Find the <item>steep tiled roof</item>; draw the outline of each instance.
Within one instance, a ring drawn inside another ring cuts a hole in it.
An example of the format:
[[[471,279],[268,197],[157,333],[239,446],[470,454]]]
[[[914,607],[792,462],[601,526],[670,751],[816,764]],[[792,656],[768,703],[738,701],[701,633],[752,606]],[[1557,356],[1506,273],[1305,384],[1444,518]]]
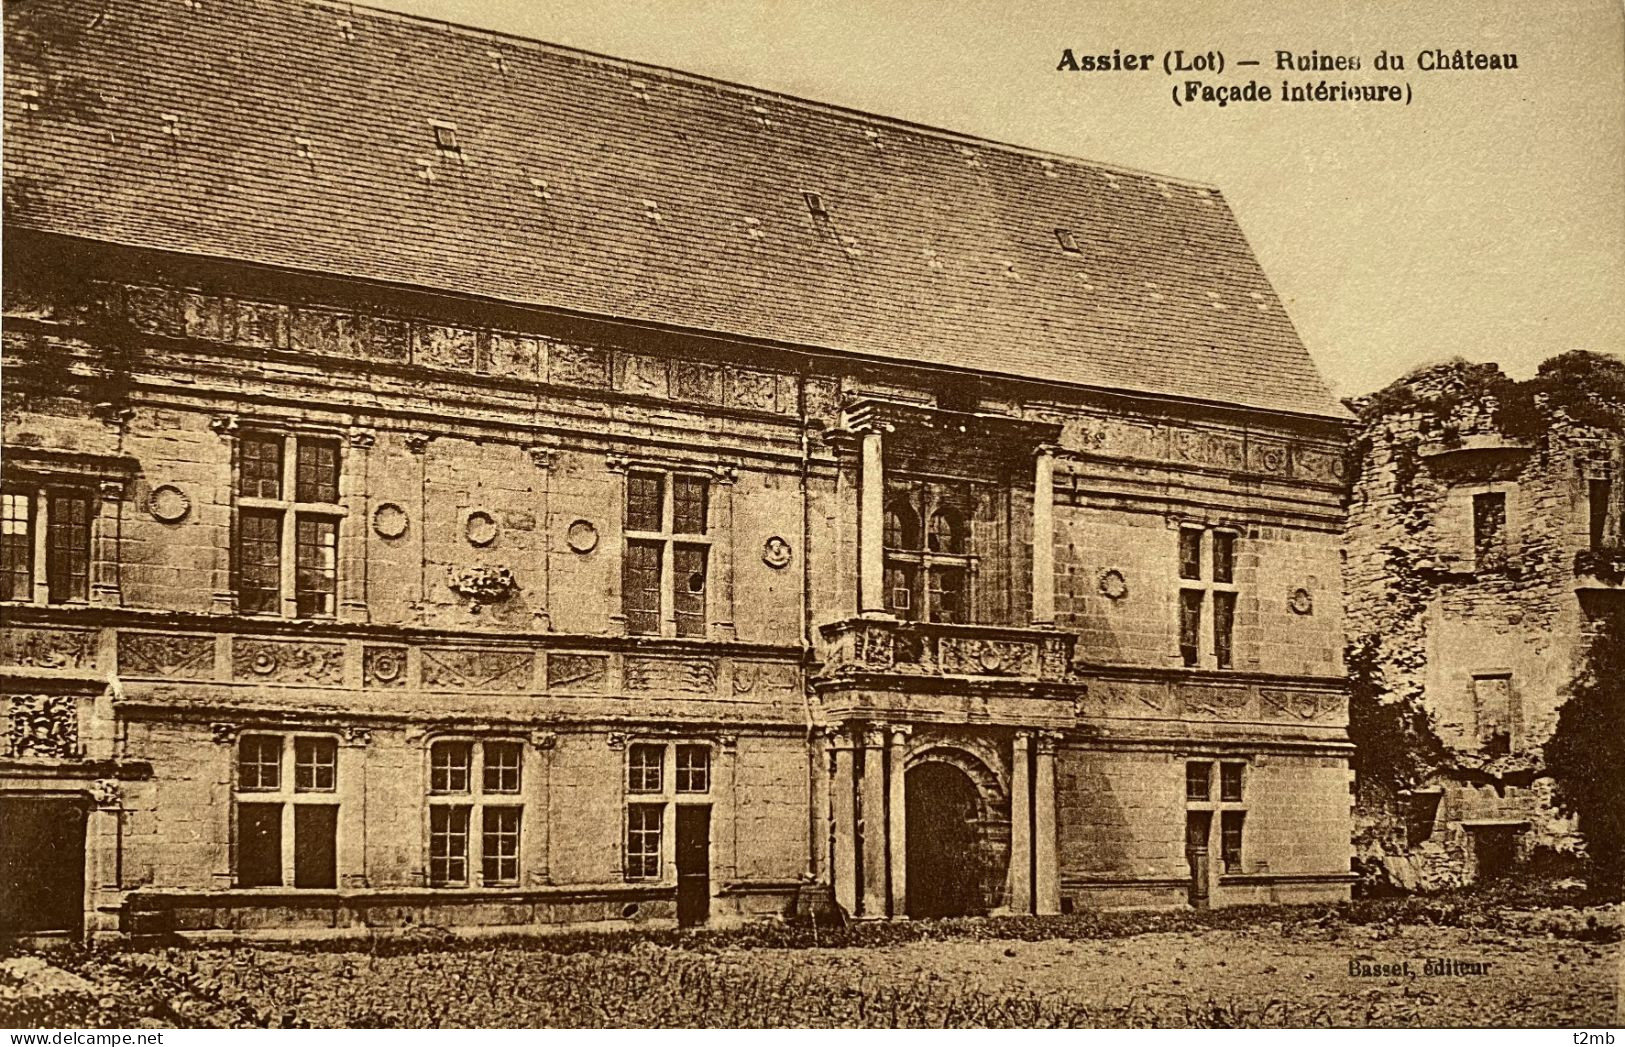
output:
[[[1223,198],[1212,188],[1028,150],[511,37],[314,0],[29,0],[6,4],[6,219],[23,227],[124,244],[369,279],[892,359],[1321,415],[1340,415]],[[817,216],[805,193],[816,192],[826,215]]]

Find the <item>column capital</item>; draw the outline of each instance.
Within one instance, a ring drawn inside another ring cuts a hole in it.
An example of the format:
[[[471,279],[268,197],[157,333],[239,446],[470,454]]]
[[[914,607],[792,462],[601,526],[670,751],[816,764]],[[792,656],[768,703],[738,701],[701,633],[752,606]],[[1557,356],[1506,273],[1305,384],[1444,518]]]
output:
[[[418,433],[414,432],[406,435],[403,440],[409,452],[420,455],[426,452],[429,443],[433,438],[431,434]]]
[[[1034,731],[1030,729],[1017,729],[1013,735],[1014,744],[1020,749],[1027,749],[1031,744],[1033,739]]]
[[[869,749],[880,749],[886,746],[887,724],[871,724],[864,732],[864,748]]]
[[[369,428],[353,428],[347,434],[347,439],[350,446],[358,450],[370,450],[376,443],[376,431]]]
[[[541,470],[548,470],[552,468],[558,453],[557,448],[536,444],[527,446],[525,450],[535,467]]]
[[[539,751],[550,751],[556,748],[558,735],[553,730],[533,730],[529,735],[529,743],[531,747]]]
[[[1050,458],[1052,459],[1061,453],[1063,449],[1061,445],[1049,442],[1042,442],[1035,445],[1032,452],[1035,458]]]
[[[352,724],[346,724],[341,729],[342,744],[346,748],[364,748],[370,746],[372,739],[372,730],[364,726]]]
[[[887,728],[892,746],[902,746],[913,732],[913,726],[908,724],[889,724]]]
[[[1043,730],[1036,732],[1036,749],[1039,755],[1053,755],[1064,736],[1063,732],[1052,730]]]
[[[832,747],[839,750],[850,750],[856,747],[855,730],[851,724],[843,720],[838,722],[826,725],[824,731]]]

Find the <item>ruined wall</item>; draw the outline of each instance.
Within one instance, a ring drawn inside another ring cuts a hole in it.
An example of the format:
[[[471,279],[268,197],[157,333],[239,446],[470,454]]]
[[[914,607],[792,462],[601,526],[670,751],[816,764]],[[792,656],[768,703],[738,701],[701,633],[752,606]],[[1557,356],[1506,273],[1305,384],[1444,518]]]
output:
[[[1550,807],[1551,782],[1541,775],[1541,745],[1549,738],[1582,650],[1583,593],[1597,584],[1576,567],[1591,545],[1592,481],[1608,481],[1603,548],[1618,542],[1621,443],[1618,436],[1576,421],[1492,368],[1458,363],[1429,369],[1393,385],[1364,404],[1346,542],[1347,627],[1353,643],[1375,644],[1380,687],[1389,701],[1419,702],[1445,750],[1444,765],[1414,795],[1396,797],[1372,781],[1361,791],[1362,854],[1386,867],[1382,876],[1405,887],[1456,884],[1476,874],[1475,833],[1503,824],[1518,833],[1520,854],[1538,846],[1569,850],[1577,843],[1573,825]],[[1502,524],[1475,521],[1475,499],[1505,504]],[[1494,531],[1497,540],[1479,549],[1475,537]]]

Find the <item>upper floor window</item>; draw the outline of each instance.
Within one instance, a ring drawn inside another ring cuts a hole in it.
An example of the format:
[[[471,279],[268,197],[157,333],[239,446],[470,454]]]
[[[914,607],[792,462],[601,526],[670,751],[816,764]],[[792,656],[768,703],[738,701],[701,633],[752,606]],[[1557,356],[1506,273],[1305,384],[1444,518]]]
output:
[[[1178,531],[1179,623],[1179,649],[1182,663],[1191,668],[1202,664],[1221,669],[1232,668],[1234,661],[1233,636],[1238,592],[1236,586],[1236,559],[1237,533],[1227,529],[1183,527]]]
[[[971,589],[975,559],[972,553],[972,494],[962,486],[949,483],[906,480],[889,482],[884,525],[885,597],[887,611],[902,619],[963,624],[971,620]]]
[[[337,439],[264,433],[246,433],[239,441],[236,548],[238,609],[243,613],[316,617],[332,616],[336,613],[338,527],[344,512],[339,503],[340,454]]]
[[[91,525],[95,502],[88,491],[70,488],[7,486],[0,495],[0,599],[57,604],[88,600],[91,547]]]
[[[1589,544],[1592,549],[1602,549],[1612,538],[1609,525],[1611,516],[1612,484],[1609,478],[1591,478],[1587,485],[1589,520]]]
[[[1476,740],[1480,749],[1487,755],[1506,755],[1512,750],[1515,706],[1510,673],[1475,675],[1472,680],[1472,693]]]
[[[1505,492],[1487,492],[1473,495],[1473,534],[1475,559],[1478,569],[1494,568],[1504,562],[1506,553],[1507,509]]]
[[[628,632],[637,635],[706,636],[708,576],[711,540],[709,533],[709,481],[691,474],[634,470],[627,475],[624,527],[625,547],[622,569],[622,597]]]

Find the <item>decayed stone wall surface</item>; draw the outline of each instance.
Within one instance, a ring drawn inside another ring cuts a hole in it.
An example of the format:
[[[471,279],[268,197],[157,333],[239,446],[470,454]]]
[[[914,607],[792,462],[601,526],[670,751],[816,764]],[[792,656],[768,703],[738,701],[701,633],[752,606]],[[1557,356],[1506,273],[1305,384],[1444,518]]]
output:
[[[1474,834],[1505,827],[1515,834],[1520,856],[1540,848],[1572,850],[1578,842],[1574,825],[1551,806],[1552,781],[1543,774],[1541,754],[1582,653],[1589,612],[1617,595],[1611,584],[1586,573],[1586,558],[1618,547],[1622,442],[1617,432],[1576,421],[1544,397],[1514,386],[1492,366],[1457,362],[1420,371],[1356,405],[1360,411],[1343,567],[1349,642],[1370,652],[1383,701],[1415,703],[1425,710],[1437,747],[1434,772],[1410,783],[1360,779],[1356,845],[1369,877],[1409,889],[1454,886],[1483,874]],[[1500,541],[1476,547],[1474,504],[1478,495],[1505,504]],[[1591,499],[1605,498],[1603,532],[1594,538]],[[1493,736],[1501,694],[1507,702],[1505,739]],[[1424,762],[1432,741],[1422,737],[1415,749]]]

